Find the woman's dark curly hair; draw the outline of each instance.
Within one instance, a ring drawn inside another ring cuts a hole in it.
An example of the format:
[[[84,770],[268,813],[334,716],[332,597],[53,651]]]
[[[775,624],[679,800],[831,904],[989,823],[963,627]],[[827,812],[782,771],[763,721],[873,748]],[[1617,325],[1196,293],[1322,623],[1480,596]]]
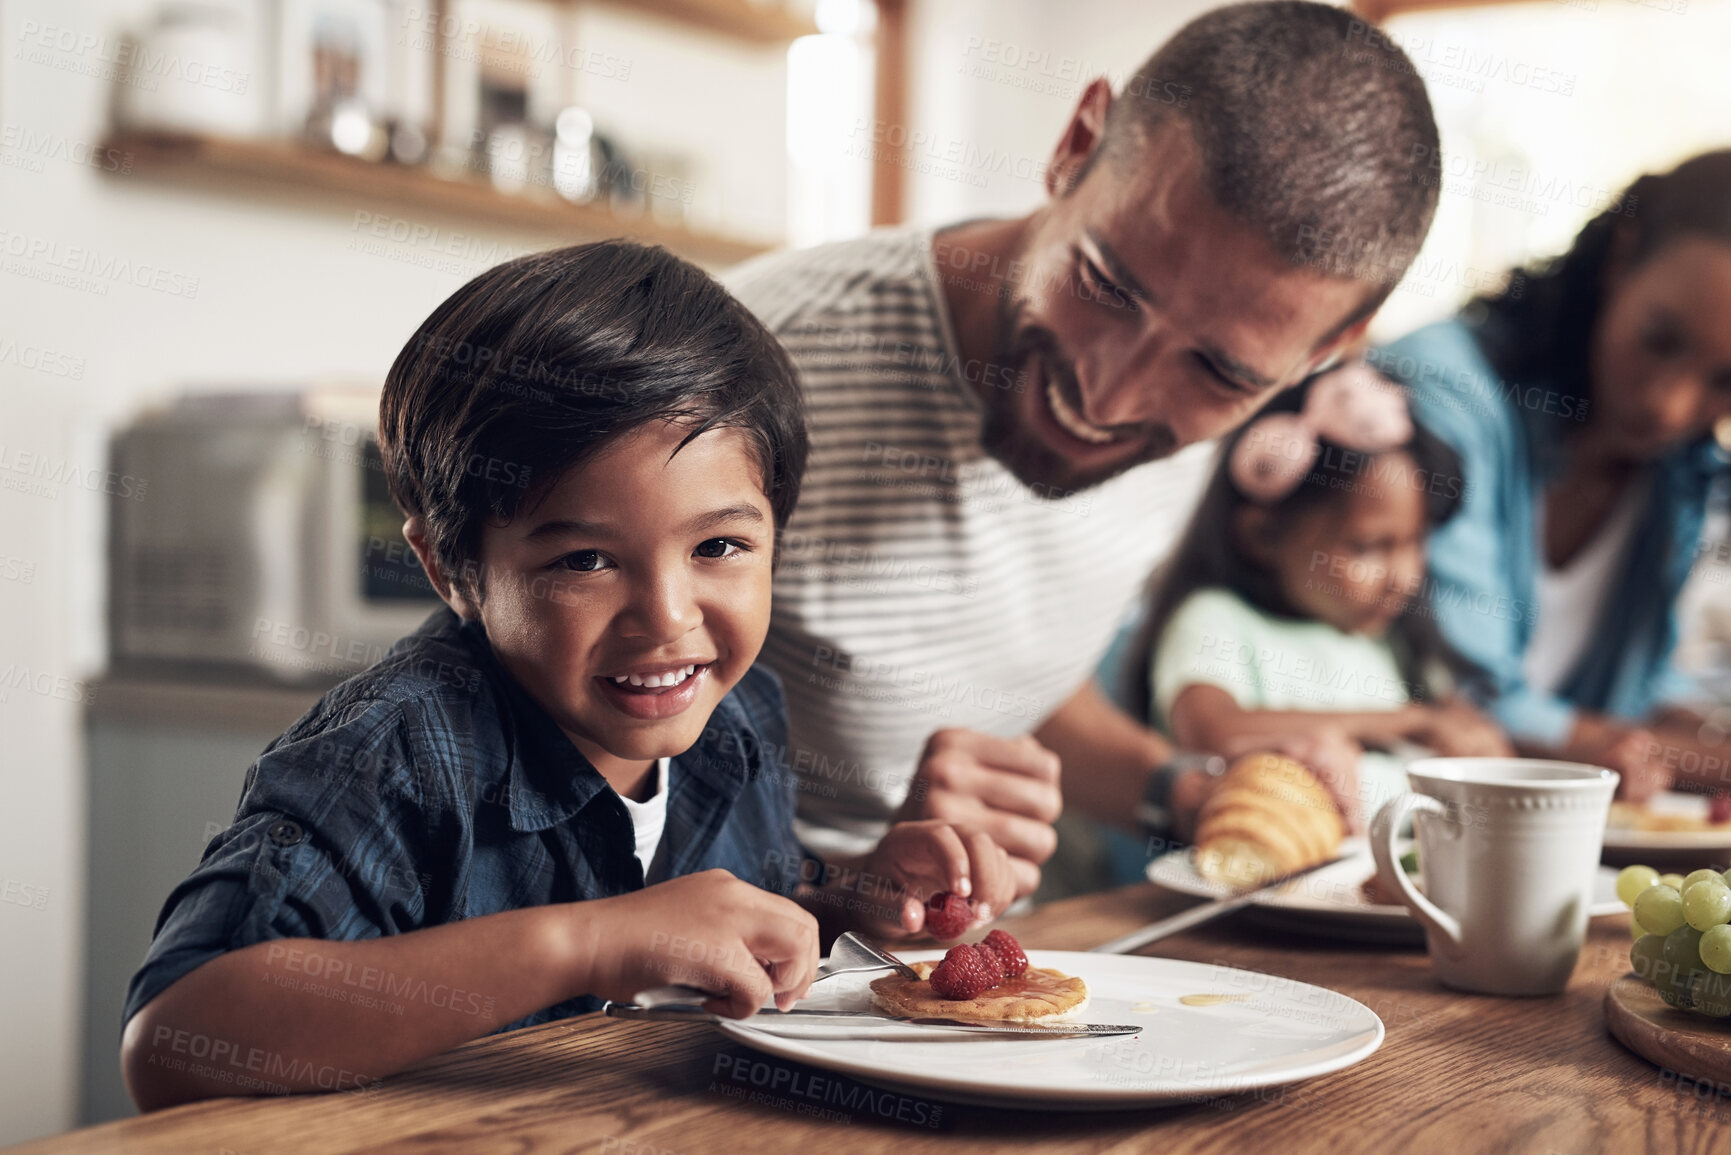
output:
[[[1588,401],[1592,334],[1603,304],[1605,273],[1614,256],[1632,270],[1680,237],[1696,234],[1731,245],[1731,148],[1698,155],[1665,174],[1645,174],[1582,228],[1567,252],[1515,272],[1502,290],[1475,298],[1463,313],[1476,330],[1487,357],[1505,380],[1533,383],[1542,381],[1564,394]]]

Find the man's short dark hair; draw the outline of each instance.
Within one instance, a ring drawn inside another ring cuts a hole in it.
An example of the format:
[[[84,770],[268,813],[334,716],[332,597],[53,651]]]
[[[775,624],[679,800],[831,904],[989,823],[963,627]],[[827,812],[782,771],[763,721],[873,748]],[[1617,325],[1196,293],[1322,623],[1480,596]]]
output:
[[[777,340],[711,276],[662,249],[623,241],[605,241],[523,256],[481,273],[438,306],[399,353],[386,379],[380,406],[380,447],[391,495],[405,515],[422,517],[430,551],[460,593],[476,598],[485,592],[478,565],[482,527],[488,520],[506,523],[544,496],[561,476],[628,432],[661,419],[688,422],[693,428],[680,447],[703,432],[724,426],[745,432],[755,452],[779,534],[796,504],[808,448],[804,407],[795,369]]]
[[[1099,155],[1133,163],[1140,146],[1157,127],[1175,120],[1187,124],[1200,151],[1210,191],[1221,207],[1259,232],[1287,262],[1380,285],[1363,316],[1381,302],[1411,262],[1427,233],[1437,203],[1438,135],[1425,88],[1411,61],[1386,35],[1341,8],[1298,0],[1274,0],[1216,8],[1185,25],[1141,66],[1112,103]]]

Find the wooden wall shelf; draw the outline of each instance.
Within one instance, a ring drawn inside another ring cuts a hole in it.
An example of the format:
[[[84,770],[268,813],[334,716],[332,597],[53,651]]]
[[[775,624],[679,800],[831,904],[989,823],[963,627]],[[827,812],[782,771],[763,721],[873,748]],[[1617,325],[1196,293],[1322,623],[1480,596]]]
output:
[[[656,15],[746,40],[769,44],[786,42],[820,31],[812,21],[778,6],[753,3],[748,0],[599,0],[613,7]],[[569,6],[586,0],[561,0]]]
[[[684,228],[659,222],[648,214],[627,216],[599,204],[576,204],[563,200],[550,189],[532,189],[520,194],[502,193],[480,178],[444,179],[421,169],[361,160],[294,142],[117,132],[105,146],[131,156],[133,175],[248,193],[310,193],[338,203],[375,212],[410,209],[451,216],[481,224],[543,233],[574,242],[621,235],[663,246],[686,257],[713,264],[730,264],[776,247],[770,242]],[[722,6],[722,0],[704,0],[705,5]]]

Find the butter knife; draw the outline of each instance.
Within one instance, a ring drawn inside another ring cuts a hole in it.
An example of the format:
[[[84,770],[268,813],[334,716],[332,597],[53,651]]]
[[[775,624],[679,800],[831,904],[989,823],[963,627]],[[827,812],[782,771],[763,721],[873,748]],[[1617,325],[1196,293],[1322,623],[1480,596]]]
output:
[[[1091,953],[1127,954],[1156,941],[1243,908],[1299,879],[1343,861],[1343,857],[1336,857],[1310,867],[1279,877],[1260,887],[1203,903],[1092,948]]]
[[[765,1008],[744,1021],[713,1014],[691,1004],[666,1004],[645,1007],[634,1003],[608,1002],[603,1009],[605,1016],[623,1019],[655,1021],[691,1021],[715,1023],[740,1023],[762,1028],[778,1022],[829,1022],[858,1026],[881,1025],[919,1030],[993,1034],[1008,1037],[1105,1037],[1140,1033],[1144,1028],[1139,1025],[1057,1022],[1050,1025],[984,1022],[935,1017],[911,1017],[893,1016],[873,1011],[850,1011],[795,1008],[785,1011]]]

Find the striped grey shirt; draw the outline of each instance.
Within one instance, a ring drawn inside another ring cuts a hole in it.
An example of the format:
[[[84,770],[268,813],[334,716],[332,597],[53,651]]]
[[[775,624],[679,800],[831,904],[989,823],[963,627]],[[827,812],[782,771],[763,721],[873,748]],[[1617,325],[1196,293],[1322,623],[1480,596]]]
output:
[[[799,834],[817,852],[859,853],[874,844],[906,794],[927,736],[941,727],[965,727],[1005,737],[1028,733],[1083,685],[1153,565],[1171,549],[1205,483],[1213,447],[1201,444],[1085,491],[1056,497],[1032,491],[980,448],[984,409],[970,382],[993,370],[960,360],[937,279],[930,231],[885,230],[860,239],[759,258],[731,273],[728,285],[785,344],[801,376],[809,407],[811,455],[799,505],[784,533],[765,659],[784,680],[791,720],[788,762],[800,777]]]

